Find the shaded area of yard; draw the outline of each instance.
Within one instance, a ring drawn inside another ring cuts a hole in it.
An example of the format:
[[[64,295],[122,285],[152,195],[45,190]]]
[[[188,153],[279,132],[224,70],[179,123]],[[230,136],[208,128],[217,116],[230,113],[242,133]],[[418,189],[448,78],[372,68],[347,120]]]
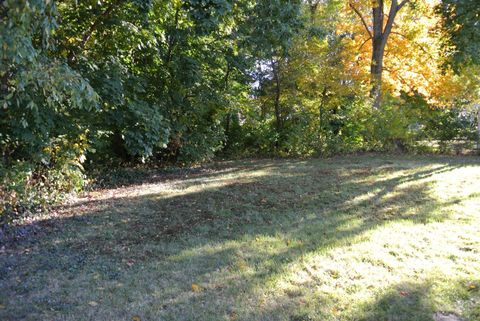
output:
[[[433,320],[435,313],[447,313],[469,320],[480,320],[480,159],[473,157],[400,157],[360,156],[347,158],[275,161],[271,160],[226,162],[207,169],[160,176],[142,174],[143,184],[138,183],[94,192],[31,223],[17,228],[29,232],[26,237],[13,240],[7,235],[3,238],[0,253],[0,320],[129,320],[137,314],[144,320]]]

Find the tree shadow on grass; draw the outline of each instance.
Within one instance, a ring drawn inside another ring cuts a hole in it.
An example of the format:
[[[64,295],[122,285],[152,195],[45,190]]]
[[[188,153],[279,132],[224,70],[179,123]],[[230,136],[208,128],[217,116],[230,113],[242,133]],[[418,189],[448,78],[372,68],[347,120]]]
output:
[[[365,232],[391,222],[406,220],[421,224],[448,218],[437,214],[441,208],[448,205],[431,197],[427,177],[458,168],[456,164],[446,164],[405,174],[398,166],[371,167],[367,165],[340,169],[332,164],[323,167],[307,162],[266,163],[262,170],[269,171],[264,175],[243,180],[234,176],[221,184],[209,186],[207,181],[213,174],[180,183],[183,187],[170,194],[151,194],[102,200],[89,200],[65,209],[65,215],[39,223],[45,227],[39,235],[13,242],[6,242],[0,257],[0,283],[2,287],[0,317],[4,319],[47,319],[60,317],[77,320],[129,318],[136,313],[147,319],[209,320],[231,318],[234,307],[242,306],[246,311],[243,319],[279,319],[273,314],[261,314],[256,295],[261,289],[284,273],[289,264],[312,252],[350,244]],[[377,180],[371,178],[382,173],[394,175]],[[191,283],[199,283],[200,290],[191,289]],[[234,169],[227,174],[239,172]]]
[[[480,297],[477,290],[470,288],[471,284],[478,284],[480,280],[466,280],[452,276],[449,280],[452,284],[446,293],[435,293],[433,287],[438,286],[438,280],[430,280],[417,283],[411,282],[401,282],[381,292],[374,301],[363,306],[364,316],[358,321],[375,321],[379,320],[398,321],[408,320],[409,321],[450,321],[477,320],[480,316],[480,311],[473,301],[475,297],[477,301]],[[470,296],[472,300],[467,300],[462,307],[463,312],[463,316],[459,316],[455,311],[450,310],[452,307],[439,306],[435,297],[437,295],[452,296],[457,300],[462,297],[466,297]]]
[[[379,320],[398,321],[406,320],[413,321],[433,321],[433,317],[436,311],[432,299],[429,294],[431,290],[431,285],[427,284],[419,284],[406,282],[397,285],[383,292],[372,304],[364,307],[365,311],[365,315],[360,321],[375,321]]]
[[[156,168],[140,167],[105,169],[98,171],[93,171],[89,173],[93,181],[93,186],[98,189],[101,188],[114,188],[147,184],[164,183],[164,182],[188,179],[194,184],[196,178],[205,179],[232,174],[237,174],[242,171],[247,170],[251,170],[253,166],[257,169],[266,169],[276,165],[280,160],[263,160],[245,159],[247,160],[232,162],[234,161],[216,162],[195,167],[177,168]]]

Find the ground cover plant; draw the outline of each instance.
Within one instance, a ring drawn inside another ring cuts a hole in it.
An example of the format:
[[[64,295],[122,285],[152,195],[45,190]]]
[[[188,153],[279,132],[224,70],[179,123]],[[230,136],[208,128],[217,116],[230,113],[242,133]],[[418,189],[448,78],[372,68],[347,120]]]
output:
[[[2,234],[0,252],[0,320],[340,320],[445,320],[480,320],[480,197],[479,193],[480,167],[477,157],[359,155],[324,159],[250,160],[221,162],[190,170],[141,172],[140,179],[86,193],[74,201],[11,227]]]

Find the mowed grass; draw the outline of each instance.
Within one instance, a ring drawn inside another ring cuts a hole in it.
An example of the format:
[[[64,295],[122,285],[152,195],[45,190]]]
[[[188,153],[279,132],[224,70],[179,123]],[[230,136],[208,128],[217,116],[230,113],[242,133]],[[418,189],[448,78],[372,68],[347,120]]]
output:
[[[0,320],[139,320],[363,320],[434,320],[447,315],[453,320],[480,320],[480,159],[476,157],[440,157],[367,155],[306,160],[265,160],[226,162],[191,171],[131,173],[145,182],[92,192],[74,202],[18,227],[16,232],[29,231],[28,235],[14,240],[4,237],[0,252]]]

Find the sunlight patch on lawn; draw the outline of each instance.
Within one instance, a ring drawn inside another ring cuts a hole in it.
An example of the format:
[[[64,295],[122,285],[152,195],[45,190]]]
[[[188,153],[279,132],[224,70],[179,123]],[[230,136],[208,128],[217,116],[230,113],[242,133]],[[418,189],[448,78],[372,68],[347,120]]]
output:
[[[465,230],[464,226],[447,223],[437,223],[425,225],[406,224],[395,223],[370,231],[368,241],[333,249],[324,254],[311,253],[300,262],[293,263],[288,270],[278,281],[274,290],[270,291],[269,301],[273,304],[279,300],[277,295],[289,297],[298,304],[301,300],[308,301],[315,297],[326,297],[331,303],[322,308],[325,315],[333,313],[342,314],[348,319],[352,318],[352,309],[363,305],[368,306],[378,293],[393,288],[398,284],[412,282],[421,284],[428,283],[433,284],[429,299],[440,310],[448,308],[459,313],[463,312],[460,307],[452,305],[445,306],[445,300],[434,299],[448,294],[454,281],[462,279],[475,281],[479,277],[480,265],[477,254],[464,250],[467,245],[471,246],[474,239],[475,247],[479,250],[480,239],[474,228]],[[464,234],[468,242],[463,241],[456,236]],[[408,296],[409,292],[399,293],[400,296]],[[469,290],[466,283],[464,291]],[[297,294],[292,297],[292,292]]]
[[[85,206],[66,208],[57,228],[10,249],[0,262],[7,276],[3,279],[5,291],[0,301],[6,308],[0,311],[0,316],[19,315],[31,320],[44,319],[85,320],[92,319],[130,319],[132,315],[140,315],[142,319],[189,320],[319,320],[326,321],[431,320],[435,312],[446,312],[461,316],[466,320],[476,320],[475,306],[480,304],[480,237],[479,192],[480,166],[462,163],[472,160],[460,158],[374,158],[366,157],[300,161],[259,161],[247,166],[243,163],[233,169],[159,182],[101,191],[92,193]]]

